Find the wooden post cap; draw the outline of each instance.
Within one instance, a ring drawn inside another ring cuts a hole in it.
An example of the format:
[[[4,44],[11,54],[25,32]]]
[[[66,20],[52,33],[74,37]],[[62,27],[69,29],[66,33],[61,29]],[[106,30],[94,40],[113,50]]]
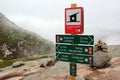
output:
[[[75,4],[71,4],[71,8],[76,8],[77,6],[77,4],[73,3]]]

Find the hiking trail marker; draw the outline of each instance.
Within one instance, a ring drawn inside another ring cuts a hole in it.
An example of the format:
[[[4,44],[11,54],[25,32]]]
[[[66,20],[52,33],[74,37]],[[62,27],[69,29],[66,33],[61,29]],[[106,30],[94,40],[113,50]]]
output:
[[[76,80],[77,70],[77,64],[75,63],[86,64],[93,65],[93,52],[94,36],[92,35],[75,35],[78,34],[82,34],[84,31],[84,18],[83,20],[84,16],[83,7],[77,7],[77,4],[71,4],[71,8],[66,8],[65,11],[65,33],[70,35],[61,35],[60,34],[56,35],[56,60],[59,61],[70,62],[70,70],[71,80]],[[71,35],[69,34],[73,34]]]
[[[74,55],[78,54],[77,55],[83,54],[81,55],[93,55],[93,46],[88,46],[76,45],[72,45],[60,44],[56,44],[56,52],[61,53],[74,53]]]
[[[71,8],[73,7],[69,8],[66,8],[65,11],[65,33],[68,34],[82,34],[84,32],[83,19],[83,7],[77,7]]]
[[[95,44],[94,43],[94,36],[92,35],[56,35],[56,43],[64,43],[77,44],[91,45]]]
[[[65,53],[56,53],[57,57],[56,55],[56,60],[59,61],[69,62],[76,63],[84,64],[88,64],[92,65],[93,63],[93,56],[87,55],[78,55]]]

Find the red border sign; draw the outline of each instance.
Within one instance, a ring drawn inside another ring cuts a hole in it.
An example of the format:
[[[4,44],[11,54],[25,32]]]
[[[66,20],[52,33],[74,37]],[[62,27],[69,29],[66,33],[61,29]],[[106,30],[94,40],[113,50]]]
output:
[[[84,31],[84,19],[83,21],[84,16],[82,15],[84,15],[83,11],[84,13],[83,8],[84,7],[78,7],[74,8],[66,8],[65,11],[65,33],[68,34],[82,34]]]

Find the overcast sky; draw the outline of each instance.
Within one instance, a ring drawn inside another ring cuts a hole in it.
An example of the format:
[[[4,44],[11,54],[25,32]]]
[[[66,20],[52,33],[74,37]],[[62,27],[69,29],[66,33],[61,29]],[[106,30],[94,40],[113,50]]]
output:
[[[80,7],[80,6],[84,7],[84,34],[86,34],[95,35],[95,39],[101,39],[105,41],[109,44],[120,44],[120,0],[0,0],[0,12],[4,14],[6,16],[12,21],[21,27],[27,30],[29,30],[38,34],[45,38],[55,42],[55,35],[58,34],[65,34],[64,31],[64,10],[65,8],[69,8],[71,3],[77,3],[78,6]]]

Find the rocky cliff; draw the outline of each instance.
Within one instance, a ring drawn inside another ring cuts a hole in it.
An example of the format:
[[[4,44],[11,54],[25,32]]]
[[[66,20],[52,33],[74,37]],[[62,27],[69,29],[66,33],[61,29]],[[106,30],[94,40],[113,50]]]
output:
[[[50,41],[44,39],[40,36],[32,32],[31,32],[24,30],[16,25],[16,24],[12,22],[8,19],[1,13],[0,14],[0,58],[15,58],[30,57],[34,57],[40,55],[53,54],[54,52],[54,44]]]

